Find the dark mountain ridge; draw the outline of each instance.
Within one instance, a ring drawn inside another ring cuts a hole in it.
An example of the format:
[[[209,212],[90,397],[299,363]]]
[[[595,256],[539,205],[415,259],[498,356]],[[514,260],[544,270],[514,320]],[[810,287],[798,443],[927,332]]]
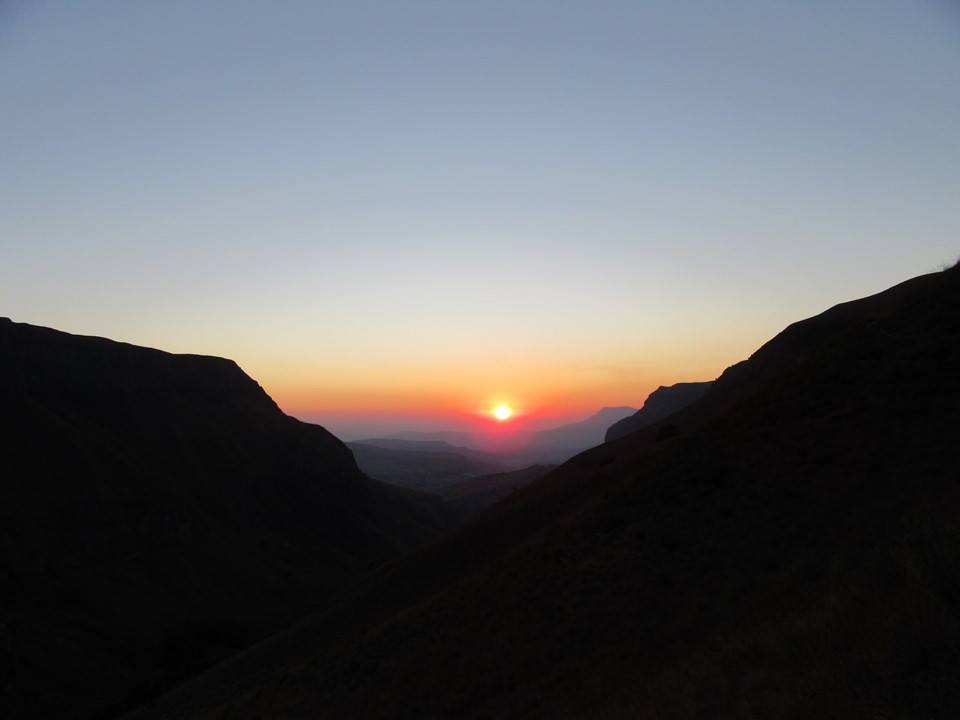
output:
[[[369,577],[332,608],[195,679],[136,717],[214,718],[230,709],[244,717],[422,717],[893,718],[952,717],[960,713],[960,388],[960,269],[915,279],[790,326],[744,362],[729,368],[703,398],[665,420],[583,453],[504,501],[450,539]]]
[[[661,386],[649,395],[640,410],[629,416],[619,420],[607,428],[604,441],[609,442],[653,424],[686,407],[700,399],[711,386],[712,381],[698,382],[677,383],[671,386]]]
[[[290,419],[232,360],[190,355],[175,355],[98,338],[77,336],[0,319],[0,453],[4,469],[0,490],[0,601],[4,610],[0,634],[0,714],[5,717],[102,717],[151,695],[320,605],[360,574],[437,535],[447,521],[434,500],[369,480],[360,473],[348,448],[322,428]]]

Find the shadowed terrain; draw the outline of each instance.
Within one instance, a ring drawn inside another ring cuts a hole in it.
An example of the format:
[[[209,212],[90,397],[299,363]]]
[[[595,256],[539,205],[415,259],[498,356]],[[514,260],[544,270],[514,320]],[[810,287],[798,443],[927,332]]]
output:
[[[547,474],[555,466],[543,465],[534,465],[526,468],[481,476],[460,481],[446,486],[437,492],[451,508],[459,512],[472,514],[493,505]]]
[[[442,441],[415,441],[389,438],[367,440],[347,443],[362,471],[369,476],[381,481],[434,495],[443,499],[455,517],[464,518],[494,504],[549,472],[555,466],[535,465],[505,471],[505,466],[512,467],[517,458],[512,455],[499,456],[471,448],[452,446]]]
[[[633,407],[603,407],[586,419],[539,431],[519,430],[505,446],[501,439],[491,442],[491,437],[483,432],[471,433],[457,431],[399,432],[388,438],[363,439],[346,443],[353,449],[361,469],[378,479],[408,487],[440,488],[452,479],[484,473],[521,469],[534,465],[557,464],[601,443],[611,425],[630,418],[637,412]],[[689,391],[678,390],[676,394],[654,402],[647,414],[659,411],[664,417],[664,408],[672,408],[671,413],[696,399]],[[445,454],[446,458],[429,457],[429,454]],[[399,452],[395,455],[382,451],[386,449]],[[371,445],[382,450],[373,450]]]
[[[372,439],[347,443],[362,471],[372,478],[395,485],[425,492],[436,493],[449,485],[485,474],[498,472],[505,469],[503,462],[494,456],[469,448],[453,446],[441,441],[413,441],[389,439]]]
[[[348,449],[321,427],[305,424],[283,414],[263,390],[231,361],[209,357],[175,355],[90,337],[80,337],[0,319],[0,462],[0,716],[5,718],[110,717],[329,601],[357,576],[436,536],[447,522],[436,500],[369,480],[360,473]]]
[[[960,714],[960,285],[960,269],[915,279],[790,326],[747,360],[728,369],[701,400],[660,423],[583,453],[484,514],[449,539],[364,579],[334,606],[209,671],[135,715],[139,718],[647,717],[652,718],[940,718]]]
[[[712,382],[692,382],[660,387],[648,396],[642,408],[635,413],[610,425],[605,434],[605,440],[609,442],[658,422],[699,400],[711,386]]]

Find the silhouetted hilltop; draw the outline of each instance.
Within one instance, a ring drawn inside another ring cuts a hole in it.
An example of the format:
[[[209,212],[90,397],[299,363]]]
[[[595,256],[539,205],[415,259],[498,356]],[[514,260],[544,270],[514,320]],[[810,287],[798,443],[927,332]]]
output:
[[[166,353],[91,337],[81,337],[1,319],[0,324],[0,413],[2,417],[0,495],[0,717],[105,717],[134,704],[288,622],[340,591],[349,579],[437,535],[444,522],[433,500],[371,481],[360,474],[347,447],[321,427],[305,424],[283,414],[261,388],[228,359]]]
[[[713,382],[699,382],[678,383],[671,386],[661,386],[647,397],[642,408],[633,414],[618,421],[608,427],[605,434],[605,441],[609,442],[659,421],[699,400],[709,388]]]
[[[244,717],[402,718],[427,717],[887,718],[954,717],[960,714],[960,452],[960,270],[920,277],[791,326],[742,363],[727,370],[702,399],[664,421],[581,454],[487,512],[446,542],[370,577],[337,605],[183,686],[137,717],[215,718],[229,709]]]

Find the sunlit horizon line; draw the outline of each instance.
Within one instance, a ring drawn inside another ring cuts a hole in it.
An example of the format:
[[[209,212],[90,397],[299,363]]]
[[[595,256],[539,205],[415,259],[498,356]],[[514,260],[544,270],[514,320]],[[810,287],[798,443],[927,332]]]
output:
[[[499,405],[506,404],[510,409],[510,423],[536,420],[563,419],[573,417],[586,417],[605,407],[640,406],[645,396],[636,400],[614,403],[589,400],[552,405],[543,405],[522,409],[511,403],[489,403],[479,406],[466,408],[462,405],[447,407],[435,405],[420,406],[364,405],[336,406],[318,406],[311,403],[301,404],[284,402],[280,399],[274,398],[280,408],[288,414],[295,416],[326,416],[344,419],[397,420],[453,420],[474,424],[481,424],[494,420],[494,412]]]

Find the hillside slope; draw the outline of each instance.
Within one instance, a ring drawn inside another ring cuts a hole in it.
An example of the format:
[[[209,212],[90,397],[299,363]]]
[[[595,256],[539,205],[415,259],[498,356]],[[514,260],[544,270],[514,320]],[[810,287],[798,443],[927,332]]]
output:
[[[81,337],[0,319],[0,455],[4,464],[0,484],[0,717],[109,717],[326,602],[358,575],[437,535],[444,522],[432,500],[368,480],[358,470],[348,449],[325,430],[290,418],[232,361],[209,357],[174,355],[97,338]]]
[[[135,716],[141,718],[649,717],[654,718],[928,718],[960,715],[960,269],[914,279],[880,294],[842,305],[786,329],[746,361],[727,370],[704,398],[662,423],[585,452],[485,514],[448,541],[371,576],[338,604],[186,684]]]
[[[700,382],[677,383],[671,386],[661,386],[647,397],[641,409],[629,416],[621,419],[608,426],[605,433],[605,441],[610,442],[631,433],[660,421],[699,400],[711,386],[712,382]]]
[[[444,487],[438,493],[452,509],[462,512],[472,514],[491,506],[539,479],[552,470],[554,466],[542,465],[534,465],[526,468],[480,476],[461,481]]]

